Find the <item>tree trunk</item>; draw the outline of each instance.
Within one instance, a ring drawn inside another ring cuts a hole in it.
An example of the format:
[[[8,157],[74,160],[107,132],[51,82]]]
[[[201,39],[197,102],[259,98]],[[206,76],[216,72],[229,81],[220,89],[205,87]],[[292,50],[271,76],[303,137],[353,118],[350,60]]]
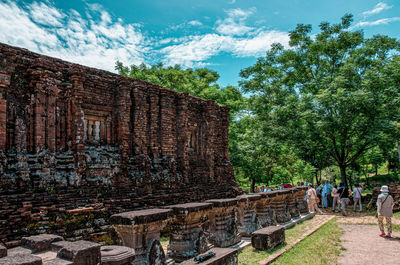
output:
[[[379,175],[378,174],[378,166],[376,166],[375,169],[375,176]]]
[[[255,178],[251,176],[250,175],[251,181],[251,192],[254,193],[255,185]]]
[[[398,152],[399,158],[398,156],[399,160],[399,165],[400,163],[400,143],[398,140],[397,142],[398,148]],[[399,168],[397,169],[400,169],[400,165]]]
[[[344,165],[339,165],[341,176],[341,182],[345,184],[344,185],[348,186],[346,175],[346,166]]]
[[[319,186],[320,184],[318,177],[318,170],[316,170],[315,173],[315,177],[317,185]]]

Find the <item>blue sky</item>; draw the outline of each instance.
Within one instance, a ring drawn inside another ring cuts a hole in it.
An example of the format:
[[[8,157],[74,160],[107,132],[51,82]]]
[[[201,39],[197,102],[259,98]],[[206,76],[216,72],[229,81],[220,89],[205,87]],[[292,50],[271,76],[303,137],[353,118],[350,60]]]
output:
[[[208,67],[217,71],[220,75],[219,83],[223,86],[238,84],[240,70],[255,63],[257,58],[264,55],[272,43],[277,42],[287,45],[289,32],[299,23],[312,24],[315,33],[318,32],[318,24],[322,21],[337,23],[345,13],[352,13],[354,17],[353,29],[362,29],[367,37],[377,34],[385,34],[395,38],[400,38],[400,1],[340,0],[331,1],[319,0],[142,0],[112,0],[96,1],[88,0],[20,1],[0,0],[0,42],[22,47],[41,53],[97,68],[114,71],[115,61],[119,60],[128,65],[142,63],[151,64],[162,62],[167,65],[180,64],[184,67]]]

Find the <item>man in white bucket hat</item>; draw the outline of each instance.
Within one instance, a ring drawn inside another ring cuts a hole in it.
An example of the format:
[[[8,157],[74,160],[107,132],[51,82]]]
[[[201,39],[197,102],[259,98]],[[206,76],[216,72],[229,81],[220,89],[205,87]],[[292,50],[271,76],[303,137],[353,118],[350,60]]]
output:
[[[380,235],[381,237],[392,238],[391,236],[392,230],[391,218],[393,214],[393,210],[394,202],[393,198],[389,193],[389,191],[388,186],[384,185],[381,188],[381,193],[378,197],[377,202],[378,222],[381,233]],[[385,234],[384,230],[383,219],[386,218],[387,234]]]

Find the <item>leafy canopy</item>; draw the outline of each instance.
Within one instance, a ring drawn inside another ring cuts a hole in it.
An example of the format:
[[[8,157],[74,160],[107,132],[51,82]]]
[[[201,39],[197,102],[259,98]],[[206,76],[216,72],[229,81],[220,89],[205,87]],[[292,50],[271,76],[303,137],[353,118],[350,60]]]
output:
[[[399,121],[400,57],[400,43],[395,39],[387,36],[377,35],[371,38],[365,38],[362,31],[352,31],[350,27],[352,22],[352,15],[345,15],[337,25],[324,22],[319,25],[320,31],[316,36],[311,34],[312,26],[300,24],[290,34],[289,48],[285,48],[280,44],[274,44],[264,58],[259,58],[256,64],[241,71],[241,86],[244,92],[251,92],[253,96],[253,110],[267,126],[263,127],[269,131],[269,135],[295,147],[299,156],[316,167],[323,164],[334,164],[340,167],[342,181],[347,183],[346,168],[352,165],[366,151],[376,146],[384,139],[395,139],[397,131],[395,123]]]

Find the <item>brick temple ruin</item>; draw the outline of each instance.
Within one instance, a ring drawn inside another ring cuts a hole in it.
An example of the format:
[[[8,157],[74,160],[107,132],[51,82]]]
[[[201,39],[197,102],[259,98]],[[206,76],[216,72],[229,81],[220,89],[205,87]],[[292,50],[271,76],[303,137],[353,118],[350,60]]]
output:
[[[91,239],[93,235],[101,236],[109,227],[109,216],[122,211],[211,199],[234,197],[241,193],[236,184],[228,153],[229,108],[218,106],[214,101],[202,99],[177,92],[142,81],[56,59],[0,43],[0,242],[10,246],[17,245],[23,236],[46,232],[56,233],[71,239]]]

